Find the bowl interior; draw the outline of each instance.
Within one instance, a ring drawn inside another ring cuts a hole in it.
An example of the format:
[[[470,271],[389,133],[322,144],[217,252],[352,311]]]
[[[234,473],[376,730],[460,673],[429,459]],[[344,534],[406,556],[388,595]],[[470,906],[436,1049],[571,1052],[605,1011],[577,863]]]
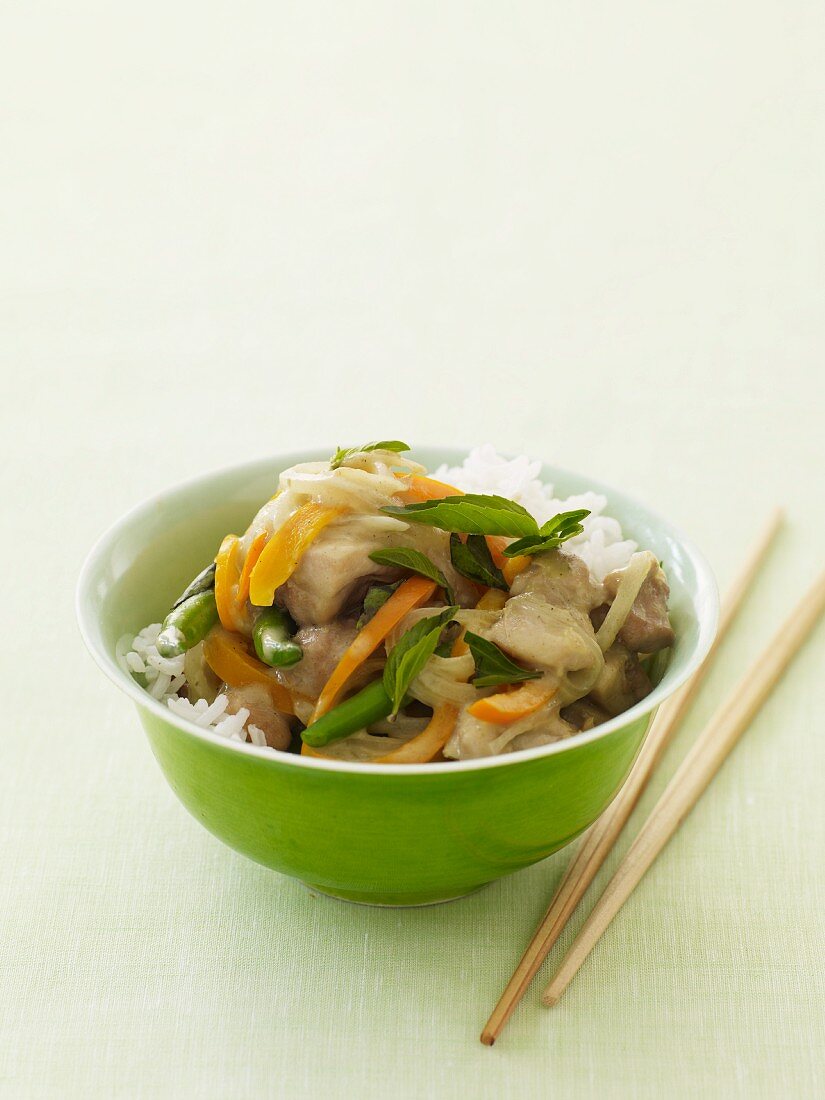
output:
[[[103,535],[88,558],[78,585],[78,613],[82,632],[95,658],[110,677],[132,693],[136,684],[118,667],[114,654],[118,639],[164,617],[169,605],[194,575],[212,559],[223,536],[231,530],[241,534],[263,502],[275,492],[279,472],[297,462],[324,456],[317,452],[301,452],[238,466],[176,486],[132,510]],[[542,468],[542,479],[553,484],[557,496],[564,497],[590,490],[603,493],[608,499],[607,513],[621,521],[625,536],[652,550],[663,563],[671,586],[670,610],[677,641],[661,681],[639,708],[649,710],[675,689],[701,662],[714,637],[719,603],[713,576],[703,557],[681,533],[631,497],[588,477],[548,465]],[[444,449],[416,449],[414,455],[431,470],[443,462],[459,463],[466,452]]]

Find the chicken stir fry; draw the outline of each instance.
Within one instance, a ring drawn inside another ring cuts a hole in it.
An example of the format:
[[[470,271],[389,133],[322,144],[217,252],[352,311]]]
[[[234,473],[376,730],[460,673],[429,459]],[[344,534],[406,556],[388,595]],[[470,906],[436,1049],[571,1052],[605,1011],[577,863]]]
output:
[[[652,656],[670,648],[674,638],[668,615],[669,587],[661,565],[650,551],[634,552],[625,566],[597,579],[574,549],[588,510],[561,511],[541,526],[523,506],[500,495],[465,493],[427,476],[399,441],[384,441],[337,453],[329,462],[303,463],[282,473],[276,495],[263,506],[243,536],[226,535],[216,557],[173,606],[156,641],[159,654],[170,659],[185,653],[185,695],[192,703],[225,695],[227,714],[247,713],[260,741],[273,749],[344,760],[402,763],[479,758],[544,745],[591,728],[629,709],[651,691]]]

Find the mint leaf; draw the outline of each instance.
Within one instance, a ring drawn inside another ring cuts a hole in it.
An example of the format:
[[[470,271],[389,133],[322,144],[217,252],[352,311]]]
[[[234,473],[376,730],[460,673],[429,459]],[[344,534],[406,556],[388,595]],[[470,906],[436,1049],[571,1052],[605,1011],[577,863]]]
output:
[[[538,670],[527,670],[514,663],[497,645],[474,633],[466,630],[464,637],[476,664],[476,675],[472,682],[475,687],[480,688],[520,682],[539,678],[544,674]]]
[[[361,446],[345,449],[339,448],[330,460],[330,470],[336,470],[350,458],[359,454],[377,451],[386,451],[398,453],[411,450],[409,446],[404,442],[396,440],[387,440],[367,443]]]
[[[494,562],[485,538],[481,535],[471,534],[467,536],[467,540],[463,543],[456,533],[450,535],[450,549],[451,561],[456,571],[467,577],[484,585],[508,591],[508,586],[500,570]]]
[[[425,554],[413,548],[404,547],[377,550],[370,553],[369,558],[378,564],[394,566],[399,566],[433,581],[445,590],[449,602],[453,603],[453,597],[449,584],[444,575]]]
[[[582,532],[583,527],[580,521],[590,514],[589,510],[581,509],[558,514],[542,526],[539,532],[522,538],[506,546],[502,551],[505,556],[510,557],[542,553],[556,548],[564,542]]]
[[[437,614],[420,620],[404,634],[391,651],[384,669],[383,678],[384,687],[393,702],[393,714],[397,713],[411,683],[421,671],[435,651],[438,645],[442,629],[453,617],[458,610],[457,606],[451,606]]]
[[[466,494],[401,506],[388,506],[381,508],[382,512],[402,519],[408,522],[431,526],[452,532],[503,536],[515,538],[540,535],[539,528],[534,518],[520,505],[506,498],[495,495],[475,494]]]

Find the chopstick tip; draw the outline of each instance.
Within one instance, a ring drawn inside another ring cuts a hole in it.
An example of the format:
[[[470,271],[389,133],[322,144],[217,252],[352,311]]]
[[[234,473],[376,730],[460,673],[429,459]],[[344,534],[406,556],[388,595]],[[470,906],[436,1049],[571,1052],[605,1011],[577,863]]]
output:
[[[559,1001],[559,995],[555,994],[548,989],[544,993],[541,998],[542,1004],[546,1007],[554,1007]]]
[[[480,1039],[481,1043],[489,1047],[493,1046],[497,1037],[496,1033],[485,1028],[480,1035]]]

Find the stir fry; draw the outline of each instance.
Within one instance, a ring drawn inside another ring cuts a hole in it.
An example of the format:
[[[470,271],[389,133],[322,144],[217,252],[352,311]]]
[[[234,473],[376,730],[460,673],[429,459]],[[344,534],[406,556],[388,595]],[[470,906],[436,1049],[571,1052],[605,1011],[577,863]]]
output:
[[[298,464],[281,474],[277,490],[242,535],[226,534],[215,557],[172,606],[154,641],[160,660],[183,668],[177,693],[189,705],[241,714],[251,739],[277,750],[333,759],[402,764],[479,758],[544,745],[593,727],[628,709],[650,692],[655,663],[674,641],[667,608],[669,588],[660,562],[646,549],[630,554],[624,567],[595,576],[582,556],[589,509],[569,508],[540,523],[521,503],[495,493],[466,492],[428,476],[401,441],[382,441],[337,451],[330,460]]]

